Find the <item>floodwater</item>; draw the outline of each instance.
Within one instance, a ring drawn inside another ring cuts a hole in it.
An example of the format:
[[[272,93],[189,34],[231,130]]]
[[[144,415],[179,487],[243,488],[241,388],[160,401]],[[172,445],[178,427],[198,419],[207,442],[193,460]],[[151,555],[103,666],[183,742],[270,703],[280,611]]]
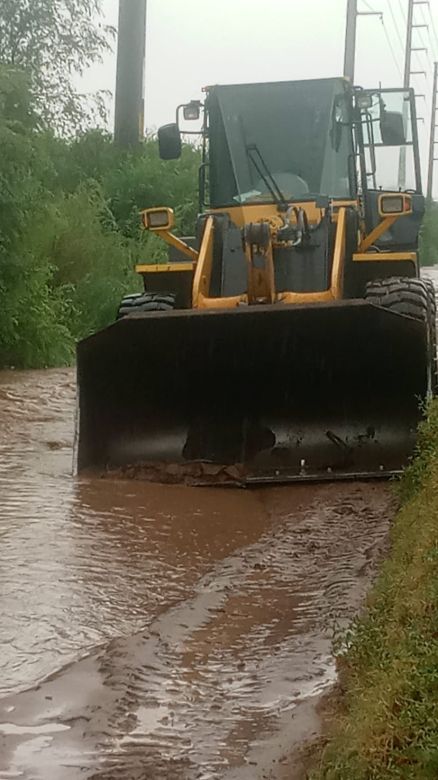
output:
[[[384,482],[286,486],[252,491],[153,485],[135,481],[72,477],[72,458],[75,381],[74,370],[0,373],[0,669],[0,779],[57,780],[83,778],[138,780],[247,780],[292,777],[292,748],[313,733],[316,716],[309,703],[334,682],[335,674],[332,637],[359,609],[386,541],[393,505],[390,488]]]

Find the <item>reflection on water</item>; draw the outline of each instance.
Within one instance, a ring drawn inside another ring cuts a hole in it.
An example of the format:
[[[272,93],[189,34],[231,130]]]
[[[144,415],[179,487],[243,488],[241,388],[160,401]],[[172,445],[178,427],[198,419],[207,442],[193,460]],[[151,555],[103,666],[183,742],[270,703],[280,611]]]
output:
[[[196,491],[185,488],[102,481],[74,481],[71,476],[72,423],[74,407],[74,371],[0,374],[0,397],[2,401],[2,432],[0,442],[0,529],[2,549],[0,576],[2,603],[0,650],[2,659],[1,692],[5,693],[31,685],[85,650],[112,637],[129,635],[147,626],[161,607],[185,596],[189,587],[216,558],[226,556],[236,545],[250,543],[257,535],[264,520],[254,497],[238,492],[221,492],[219,509],[217,491]],[[230,522],[254,506],[253,521],[248,527],[238,528],[234,537],[228,533]]]

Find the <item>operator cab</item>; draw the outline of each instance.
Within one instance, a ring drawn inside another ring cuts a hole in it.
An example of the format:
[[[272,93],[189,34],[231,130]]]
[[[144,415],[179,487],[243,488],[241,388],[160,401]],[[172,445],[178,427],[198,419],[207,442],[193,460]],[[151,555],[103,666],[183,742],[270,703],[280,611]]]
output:
[[[412,213],[409,217],[398,220],[376,241],[376,247],[380,250],[416,251],[418,243],[418,236],[425,205],[422,190],[415,101],[413,89],[380,89],[378,90],[356,90],[356,105],[360,121],[357,122],[358,148],[363,150],[360,159],[367,231],[370,232],[380,221],[378,202],[380,192],[406,192],[412,196]]]
[[[216,220],[211,295],[217,298],[244,294],[247,284],[247,262],[242,245],[242,230],[251,223],[283,221],[289,241],[277,241],[272,248],[276,292],[323,292],[330,288],[337,209],[347,207],[347,253],[350,258],[359,250],[359,232],[370,234],[383,221],[379,203],[382,193],[409,193],[412,210],[396,221],[374,241],[370,249],[375,252],[416,253],[419,229],[424,212],[414,98],[412,89],[355,89],[344,77],[303,81],[215,86],[207,88],[204,105],[194,101],[177,109],[177,123],[160,128],[158,137],[161,157],[168,160],[181,155],[181,121],[202,121],[201,129],[188,131],[202,136],[203,159],[200,171],[198,236],[202,235],[206,218],[211,214]],[[353,269],[346,266],[346,294],[352,297],[363,295],[366,282],[377,270],[366,261]],[[386,266],[379,262],[379,273],[406,276],[417,274],[417,265],[404,257]],[[304,217],[305,241],[298,224],[298,213]]]

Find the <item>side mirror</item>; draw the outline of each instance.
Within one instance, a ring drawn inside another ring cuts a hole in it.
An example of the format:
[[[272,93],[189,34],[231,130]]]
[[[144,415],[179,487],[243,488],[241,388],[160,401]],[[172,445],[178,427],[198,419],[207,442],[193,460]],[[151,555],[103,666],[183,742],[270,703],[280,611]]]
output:
[[[406,144],[406,137],[405,133],[403,115],[397,112],[390,112],[385,110],[382,113],[380,121],[380,130],[383,144],[387,146],[398,146]]]
[[[402,193],[383,193],[379,195],[378,202],[379,215],[383,218],[388,217],[410,216],[412,213],[412,198],[410,194]]]
[[[144,229],[152,231],[170,231],[174,226],[175,222],[174,213],[172,209],[164,207],[156,208],[147,209],[141,212]]]
[[[201,101],[196,100],[192,100],[191,102],[183,106],[183,114],[184,120],[189,121],[194,121],[199,120],[201,111]]]
[[[173,160],[181,158],[182,147],[180,131],[176,123],[161,126],[158,131],[158,135],[159,155],[162,160]]]

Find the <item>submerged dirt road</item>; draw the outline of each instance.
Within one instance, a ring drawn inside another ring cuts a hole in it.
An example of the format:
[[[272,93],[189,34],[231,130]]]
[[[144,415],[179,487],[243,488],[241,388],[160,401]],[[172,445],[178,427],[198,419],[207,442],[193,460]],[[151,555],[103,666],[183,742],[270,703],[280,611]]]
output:
[[[361,603],[386,538],[393,507],[390,490],[385,483],[349,483],[246,491],[150,485],[134,482],[74,479],[71,475],[74,401],[74,371],[0,373],[0,778],[55,780],[83,778],[174,780],[294,778],[293,748],[317,728],[311,699],[330,685],[336,675],[331,648],[334,627],[352,618]]]

